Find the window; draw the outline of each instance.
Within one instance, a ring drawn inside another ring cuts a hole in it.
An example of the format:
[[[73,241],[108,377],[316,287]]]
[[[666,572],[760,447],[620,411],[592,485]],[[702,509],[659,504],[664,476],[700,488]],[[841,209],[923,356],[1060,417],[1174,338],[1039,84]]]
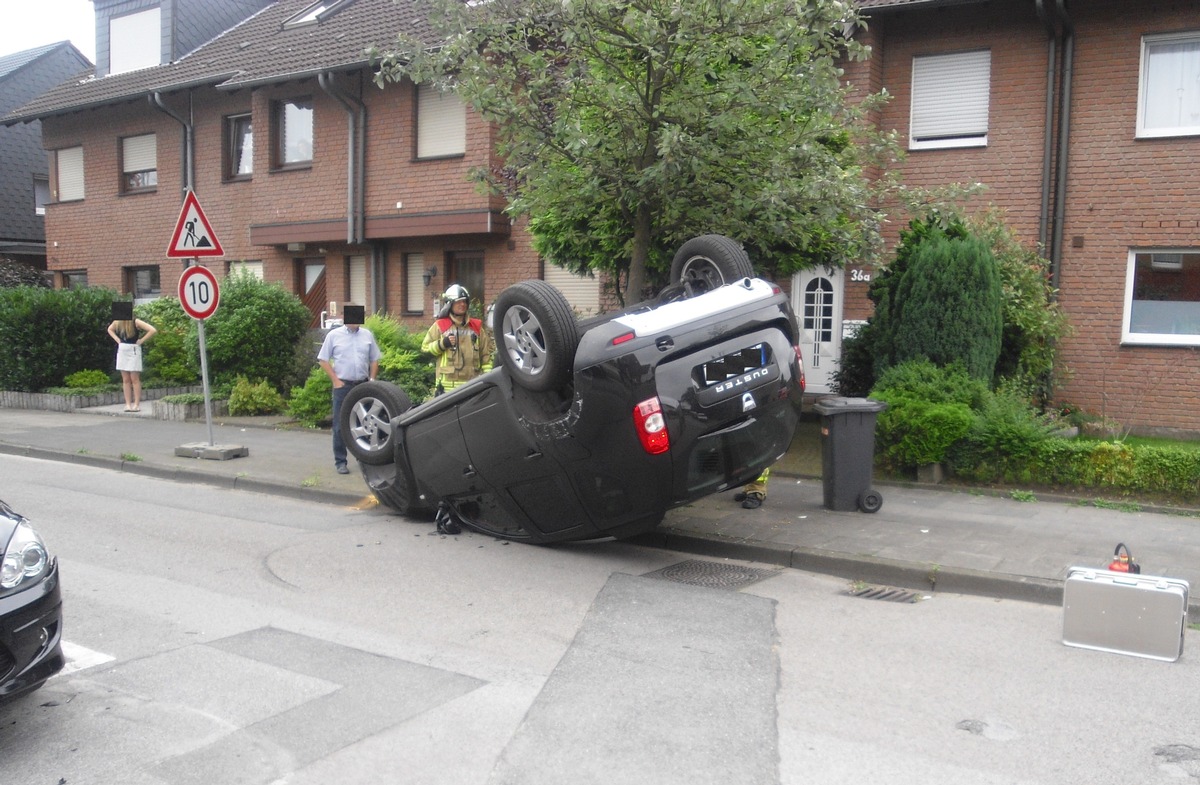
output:
[[[425,289],[424,276],[426,270],[424,253],[410,253],[405,256],[406,269],[405,280],[406,289],[405,294],[405,312],[412,314],[419,314],[424,312],[424,293]]]
[[[347,292],[348,298],[346,302],[359,305],[367,305],[367,297],[366,257],[362,255],[347,256]]]
[[[910,149],[986,146],[989,114],[990,66],[990,50],[913,57],[910,139]]]
[[[1122,343],[1166,345],[1200,345],[1200,248],[1185,249],[1135,250],[1129,253]]]
[[[457,283],[465,287],[470,294],[471,307],[477,309],[486,303],[484,287],[484,260],[482,252],[467,251],[446,253],[446,285]]]
[[[56,164],[58,193],[57,202],[77,201],[84,199],[84,181],[83,148],[79,146],[60,150],[55,154]]]
[[[45,206],[50,200],[50,189],[48,177],[38,176],[34,176],[33,181],[35,215],[45,215]]]
[[[582,317],[597,315],[600,309],[600,282],[597,277],[589,275],[581,275],[562,267],[546,263],[542,277],[561,291],[576,314]]]
[[[159,65],[162,61],[162,36],[160,10],[156,7],[144,11],[111,18],[109,22],[109,74],[116,74]]]
[[[255,261],[244,261],[230,262],[228,272],[229,277],[242,276],[249,276],[262,281],[264,276],[263,263],[260,259]]]
[[[122,180],[122,192],[131,193],[155,190],[157,185],[156,142],[156,134],[148,134],[132,137],[126,137],[121,140]]]
[[[1153,137],[1200,134],[1200,33],[1191,33],[1148,37],[1143,39],[1139,95],[1137,130],[1137,137]]]
[[[230,116],[226,118],[227,154],[226,179],[247,179],[253,174],[253,138],[251,114]]]
[[[417,159],[464,155],[466,147],[466,113],[465,106],[458,97],[448,92],[443,92],[428,84],[418,85],[417,106],[418,110],[417,131]]]
[[[283,23],[284,30],[296,27],[319,22],[332,15],[341,5],[348,4],[348,0],[319,0],[289,19]]]
[[[160,270],[158,265],[151,266],[133,267],[126,268],[127,289],[133,296],[135,302],[156,299],[162,295],[160,283]]]
[[[277,141],[276,160],[277,166],[281,167],[310,164],[313,156],[313,106],[311,96],[277,103],[275,109]]]
[[[87,287],[88,283],[88,276],[86,270],[73,270],[69,271],[63,271],[61,274],[62,288],[66,289],[83,288]]]

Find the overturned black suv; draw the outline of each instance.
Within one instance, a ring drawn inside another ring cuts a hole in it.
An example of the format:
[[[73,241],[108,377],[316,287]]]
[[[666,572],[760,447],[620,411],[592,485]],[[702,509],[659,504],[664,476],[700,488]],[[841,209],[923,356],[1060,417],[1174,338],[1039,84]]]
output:
[[[773,284],[753,277],[751,263],[739,244],[721,235],[705,235],[686,242],[673,259],[671,286],[655,301],[579,322],[561,292],[541,280],[523,281],[501,292],[493,314],[500,364],[466,385],[414,407],[402,389],[383,381],[355,386],[341,406],[343,437],[379,502],[402,514],[450,516],[468,527],[503,539],[544,542],[631,536],[657,527],[668,509],[747,482],[786,453],[798,421],[804,384],[797,323],[786,296]]]

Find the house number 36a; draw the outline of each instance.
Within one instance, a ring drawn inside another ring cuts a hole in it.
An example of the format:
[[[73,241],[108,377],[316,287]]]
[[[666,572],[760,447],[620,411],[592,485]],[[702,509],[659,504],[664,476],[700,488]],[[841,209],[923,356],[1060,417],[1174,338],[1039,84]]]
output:
[[[850,280],[856,282],[871,282],[871,274],[860,269],[852,269],[850,272]]]

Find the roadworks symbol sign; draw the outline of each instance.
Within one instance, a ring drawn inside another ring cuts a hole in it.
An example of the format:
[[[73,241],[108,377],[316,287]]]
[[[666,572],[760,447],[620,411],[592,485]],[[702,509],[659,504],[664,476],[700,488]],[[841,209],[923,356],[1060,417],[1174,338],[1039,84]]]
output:
[[[167,253],[167,258],[219,257],[224,255],[223,249],[202,209],[193,191],[188,190]]]

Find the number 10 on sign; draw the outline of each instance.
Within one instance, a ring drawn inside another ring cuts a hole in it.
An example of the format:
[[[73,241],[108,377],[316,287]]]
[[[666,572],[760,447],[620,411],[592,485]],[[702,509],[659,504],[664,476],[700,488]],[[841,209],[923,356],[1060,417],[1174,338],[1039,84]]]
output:
[[[182,308],[189,316],[203,321],[213,315],[219,303],[219,287],[215,275],[205,267],[193,266],[185,269],[179,281],[178,294]]]

